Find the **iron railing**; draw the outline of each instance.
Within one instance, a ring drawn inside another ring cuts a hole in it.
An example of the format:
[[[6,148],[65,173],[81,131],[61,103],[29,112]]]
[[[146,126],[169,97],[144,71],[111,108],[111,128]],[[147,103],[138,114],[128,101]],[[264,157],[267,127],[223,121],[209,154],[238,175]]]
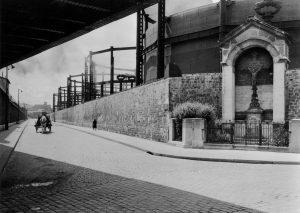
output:
[[[207,143],[234,144],[255,145],[266,146],[276,146],[287,147],[289,144],[289,134],[288,123],[282,124],[270,122],[265,122],[249,123],[241,121],[239,123],[238,121],[234,123],[224,123],[220,125],[212,125],[208,126],[207,131]]]

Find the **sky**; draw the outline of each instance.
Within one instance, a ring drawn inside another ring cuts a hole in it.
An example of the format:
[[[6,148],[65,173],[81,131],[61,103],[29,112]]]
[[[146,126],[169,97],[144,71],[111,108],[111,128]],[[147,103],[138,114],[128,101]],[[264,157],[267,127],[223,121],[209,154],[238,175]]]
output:
[[[88,55],[89,51],[96,51],[106,49],[112,46],[117,47],[136,46],[136,14],[134,14],[114,22],[56,47],[50,49],[30,58],[14,64],[15,68],[9,71],[8,76],[11,82],[10,89],[10,93],[16,101],[19,88],[23,91],[20,95],[20,103],[24,103],[32,105],[37,104],[41,104],[45,102],[52,105],[52,95],[57,92],[58,86],[66,86],[67,76],[83,73],[84,69],[84,58]],[[166,0],[166,14],[167,16],[209,3],[219,1],[217,0]],[[123,51],[114,53],[115,59],[115,67],[120,67],[130,69],[135,69],[135,51]],[[96,68],[97,73],[109,73],[109,69],[105,68],[100,65],[109,66],[110,62],[110,55],[108,53],[94,56],[93,59],[97,65]],[[153,6],[147,10],[154,19],[157,6]],[[0,69],[0,76],[2,72],[5,77],[5,69]]]

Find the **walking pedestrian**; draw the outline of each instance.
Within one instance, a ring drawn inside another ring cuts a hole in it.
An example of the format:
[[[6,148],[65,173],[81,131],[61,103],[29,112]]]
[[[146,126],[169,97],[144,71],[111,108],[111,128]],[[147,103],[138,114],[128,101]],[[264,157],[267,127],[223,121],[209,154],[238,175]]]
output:
[[[97,121],[98,120],[94,119],[92,124],[93,130],[96,130],[97,128]]]

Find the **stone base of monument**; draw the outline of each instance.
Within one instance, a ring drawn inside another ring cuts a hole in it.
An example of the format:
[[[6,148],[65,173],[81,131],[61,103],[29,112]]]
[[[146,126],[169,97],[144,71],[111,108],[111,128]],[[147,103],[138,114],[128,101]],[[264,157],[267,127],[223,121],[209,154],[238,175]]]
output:
[[[259,139],[261,136],[261,129],[262,115],[263,111],[261,108],[257,107],[249,108],[248,112],[247,110],[247,114],[246,137],[248,138],[255,139]]]
[[[260,123],[262,121],[262,117],[263,111],[260,107],[252,107],[252,108],[250,107],[247,112],[247,123]]]

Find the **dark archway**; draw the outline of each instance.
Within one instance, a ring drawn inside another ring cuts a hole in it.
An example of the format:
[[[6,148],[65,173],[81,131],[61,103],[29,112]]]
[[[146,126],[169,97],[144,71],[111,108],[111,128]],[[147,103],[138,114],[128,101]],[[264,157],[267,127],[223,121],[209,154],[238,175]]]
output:
[[[235,115],[236,120],[245,120],[249,106],[251,101],[252,89],[252,75],[249,69],[249,64],[259,64],[261,68],[260,69],[256,76],[256,83],[258,91],[258,99],[262,109],[263,109],[263,120],[273,120],[273,61],[272,57],[268,51],[263,48],[258,47],[254,47],[246,50],[237,58],[235,65],[235,104],[236,108]]]

